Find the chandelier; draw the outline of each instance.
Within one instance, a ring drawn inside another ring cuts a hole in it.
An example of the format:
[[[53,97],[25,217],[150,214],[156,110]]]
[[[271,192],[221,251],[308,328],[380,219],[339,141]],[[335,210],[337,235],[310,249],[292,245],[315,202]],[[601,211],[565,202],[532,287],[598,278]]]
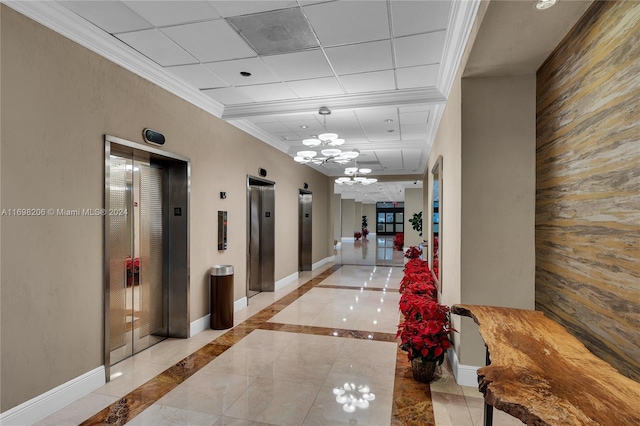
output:
[[[323,164],[329,162],[334,162],[340,164],[346,164],[358,157],[360,153],[357,149],[350,151],[344,152],[336,147],[343,145],[346,140],[339,138],[339,134],[326,132],[319,135],[315,138],[304,139],[302,143],[309,148],[322,147],[319,156],[317,151],[308,149],[309,150],[298,151],[294,159],[298,163],[302,164],[310,162],[317,165]],[[323,116],[323,127],[326,131],[326,116],[332,113],[328,107],[321,107],[318,113]]]
[[[349,167],[345,169],[346,177],[341,177],[336,179],[335,182],[340,185],[347,185],[351,186],[356,184],[367,185],[377,182],[377,179],[373,178],[367,178],[361,175],[365,175],[371,173],[371,169],[367,168],[359,168],[356,161],[355,167]]]

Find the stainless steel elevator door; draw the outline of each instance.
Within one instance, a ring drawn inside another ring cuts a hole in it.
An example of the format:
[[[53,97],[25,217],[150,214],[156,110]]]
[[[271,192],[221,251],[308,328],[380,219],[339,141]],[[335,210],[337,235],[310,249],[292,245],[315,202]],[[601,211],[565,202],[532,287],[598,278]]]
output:
[[[274,182],[248,177],[247,197],[248,209],[248,227],[247,232],[248,236],[247,243],[248,247],[247,270],[247,297],[251,297],[262,291],[275,291],[275,193]]]
[[[110,159],[108,193],[109,205],[105,225],[108,233],[109,285],[110,365],[114,364],[166,338],[165,287],[163,280],[163,169],[151,165],[148,161],[137,161],[130,157],[111,154]]]
[[[307,191],[300,190],[299,195],[299,271],[312,271],[312,193]]]
[[[261,188],[258,186],[250,186],[249,203],[249,269],[249,276],[247,292],[247,296],[251,297],[262,291],[261,278],[262,278],[261,267],[262,261],[261,248],[261,231]]]

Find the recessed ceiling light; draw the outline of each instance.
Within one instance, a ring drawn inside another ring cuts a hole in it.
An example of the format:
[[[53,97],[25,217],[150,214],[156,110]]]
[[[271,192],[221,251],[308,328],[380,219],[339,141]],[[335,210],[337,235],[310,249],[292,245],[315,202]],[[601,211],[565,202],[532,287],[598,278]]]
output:
[[[394,121],[391,119],[386,119],[385,121],[386,123],[390,123]]]
[[[540,10],[544,10],[549,8],[555,5],[557,1],[558,0],[538,0],[535,5],[536,9]]]
[[[308,127],[307,125],[301,125],[300,128],[305,129],[309,128]]]
[[[246,77],[250,77],[252,74],[250,72],[242,71],[240,73],[241,76]]]

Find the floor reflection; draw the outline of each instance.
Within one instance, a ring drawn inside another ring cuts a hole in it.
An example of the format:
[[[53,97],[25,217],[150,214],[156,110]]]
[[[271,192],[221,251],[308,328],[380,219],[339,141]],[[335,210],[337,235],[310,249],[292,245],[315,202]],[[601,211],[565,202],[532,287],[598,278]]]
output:
[[[345,265],[369,265],[392,266],[402,266],[404,263],[403,251],[395,250],[393,246],[393,236],[378,236],[369,234],[369,238],[355,241],[342,241],[340,249],[336,250],[336,260]]]

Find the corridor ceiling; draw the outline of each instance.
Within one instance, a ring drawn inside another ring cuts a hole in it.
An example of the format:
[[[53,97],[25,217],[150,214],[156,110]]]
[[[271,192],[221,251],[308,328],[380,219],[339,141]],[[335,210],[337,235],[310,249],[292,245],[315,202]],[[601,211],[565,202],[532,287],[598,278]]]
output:
[[[120,1],[7,1],[7,5],[254,136],[293,157],[303,146],[302,140],[327,131],[338,134],[347,141],[340,149],[360,151],[358,166],[372,169],[371,175],[384,182],[386,176],[395,180],[393,184],[381,182],[356,192],[337,188],[344,198],[403,201],[403,186],[416,187],[414,181],[422,176],[442,112],[479,6],[479,0],[451,1],[359,0],[334,1],[318,0],[276,1]],[[292,167],[312,167],[328,176],[342,176],[345,167],[334,163],[298,166],[292,159]],[[333,112],[326,117],[326,127],[318,110],[324,106]],[[517,1],[532,9],[532,2]]]

